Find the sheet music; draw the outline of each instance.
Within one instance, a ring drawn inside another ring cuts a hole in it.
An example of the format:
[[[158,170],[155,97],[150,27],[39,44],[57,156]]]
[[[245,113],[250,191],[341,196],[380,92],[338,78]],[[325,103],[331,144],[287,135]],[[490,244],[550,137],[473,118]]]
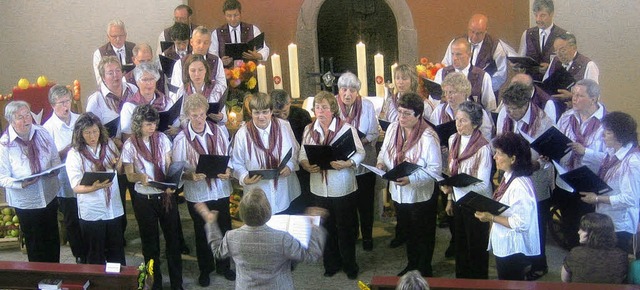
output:
[[[383,170],[377,168],[377,167],[369,165],[362,163],[361,164],[362,166],[369,170],[377,175],[382,177],[386,172]]]
[[[312,224],[319,226],[320,224],[320,216],[290,215],[273,215],[266,225],[274,229],[287,232],[297,240],[299,241],[304,248],[308,248],[311,237],[311,230]]]
[[[21,181],[37,177],[49,174],[50,173],[55,170],[65,167],[66,164],[62,163],[62,164],[57,165],[48,169],[35,174],[17,179],[15,180],[17,181]]]

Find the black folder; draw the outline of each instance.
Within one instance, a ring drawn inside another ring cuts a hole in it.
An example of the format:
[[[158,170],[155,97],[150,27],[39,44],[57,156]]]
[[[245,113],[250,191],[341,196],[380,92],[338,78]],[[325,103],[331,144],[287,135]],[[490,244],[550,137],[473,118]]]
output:
[[[497,65],[495,61],[496,60],[491,59],[491,61],[486,65],[482,68],[485,72],[491,76],[493,76],[497,71]]]
[[[520,67],[527,68],[531,68],[535,67],[540,66],[540,63],[532,58],[528,56],[520,57],[514,57],[508,56],[507,59],[511,62],[520,66]]]
[[[555,127],[551,127],[531,143],[530,147],[541,155],[546,156],[553,160],[558,161],[572,149],[566,144],[574,142],[566,136]]]
[[[479,211],[480,212],[488,212],[494,215],[500,215],[510,207],[490,198],[484,196],[477,193],[473,191],[470,191],[464,196],[455,202],[460,206],[473,212]]]
[[[422,77],[424,88],[434,99],[438,100],[442,98],[443,93],[441,85],[427,78]]]
[[[104,124],[104,126],[107,130],[110,138],[114,138],[115,137],[120,126],[120,117],[116,117],[116,118]]]
[[[357,130],[357,134],[360,139],[365,138],[367,134],[362,132],[359,130]]]
[[[199,156],[198,163],[196,167],[196,173],[202,173],[206,174],[207,178],[217,178],[217,175],[226,173],[226,169],[227,169],[230,156],[212,155],[207,155],[203,154]]]
[[[382,176],[383,178],[391,181],[395,181],[400,178],[403,177],[411,175],[413,172],[420,168],[420,166],[416,164],[405,161],[404,161],[398,165],[390,170]]]
[[[254,49],[258,50],[264,47],[264,33],[262,33],[245,43],[225,43],[225,54],[230,57],[234,59],[242,59],[242,53]]]
[[[161,66],[162,69],[165,75],[169,78],[171,78],[173,70],[173,68],[176,62],[176,60],[170,58],[163,55],[159,54],[159,58]]]
[[[351,129],[350,130],[341,135],[335,142],[330,145],[304,145],[307,156],[310,163],[317,165],[324,170],[333,169],[330,164],[331,161],[343,160],[347,160],[356,153],[356,149]]]
[[[288,152],[281,161],[278,167],[279,168],[273,169],[251,170],[249,172],[249,176],[252,177],[256,175],[258,175],[262,176],[262,179],[274,179],[280,175],[280,171],[284,168],[291,158],[292,156],[292,148],[290,148]]]
[[[449,137],[457,132],[457,127],[456,129],[455,121],[451,121],[439,125],[435,125],[425,119],[426,122],[432,127],[433,127],[437,134],[439,139],[440,139],[440,145],[443,146],[448,146],[448,143]]]
[[[207,112],[207,116],[209,114],[217,114],[219,113],[222,106],[221,105],[219,102],[215,102],[213,103],[209,103],[209,107]]]
[[[150,186],[156,188],[160,190],[165,190],[168,188],[177,189],[182,177],[186,163],[185,161],[178,161],[180,162],[175,162],[171,164],[167,172],[166,177],[164,182],[153,181],[149,181],[148,184]]]
[[[160,44],[161,48],[161,52],[163,52],[169,48],[173,45],[174,45],[174,42],[172,41],[161,41]]]
[[[578,167],[580,168],[572,170],[560,175],[560,178],[568,184],[577,192],[593,192],[599,195],[606,193],[612,190],[600,177],[585,166]]]
[[[122,64],[122,70],[123,74],[126,74],[133,70],[135,67],[135,65],[133,64]]]
[[[80,185],[90,186],[94,184],[97,181],[101,183],[108,180],[108,181],[112,181],[115,176],[115,172],[85,172],[80,182]]]
[[[159,116],[158,131],[163,132],[167,130],[174,122],[180,115],[182,105],[183,101],[183,97],[180,97],[173,105],[168,111],[159,112]]]
[[[378,121],[382,130],[386,132],[387,129],[391,123],[391,122],[384,120],[378,119]]]
[[[438,185],[444,186],[461,187],[465,187],[478,183],[482,182],[482,180],[472,176],[465,173],[460,173],[452,176],[448,176],[444,174],[443,173],[444,180],[440,181]]]
[[[576,81],[574,77],[566,70],[561,66],[552,73],[552,74],[539,85],[544,91],[551,95],[558,94],[558,90],[561,89],[570,90],[573,85],[574,85]]]

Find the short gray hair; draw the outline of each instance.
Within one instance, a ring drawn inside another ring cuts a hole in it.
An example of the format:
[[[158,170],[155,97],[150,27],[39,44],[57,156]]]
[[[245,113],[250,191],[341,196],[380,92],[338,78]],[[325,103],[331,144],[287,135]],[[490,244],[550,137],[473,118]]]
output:
[[[344,72],[340,77],[337,82],[338,88],[352,88],[359,91],[361,87],[361,83],[357,76],[354,74],[350,72]]]
[[[67,87],[63,85],[57,84],[53,86],[52,86],[49,91],[48,96],[49,103],[52,105],[56,104],[59,98],[66,96],[72,97],[72,91]]]
[[[14,114],[20,109],[24,107],[28,108],[30,113],[30,106],[27,102],[19,100],[14,100],[16,101],[12,101],[6,105],[5,110],[5,119],[10,123],[12,123],[14,119]]]
[[[287,105],[289,102],[290,97],[287,91],[280,89],[275,89],[270,92],[270,94],[273,104],[274,109],[279,110],[283,109],[285,105]]]
[[[539,11],[543,9],[545,9],[550,13],[554,13],[554,4],[552,0],[535,0],[533,4],[533,5],[532,9],[534,13]]]
[[[271,217],[271,207],[269,201],[266,196],[263,190],[258,188],[256,188],[246,193],[245,193],[239,205],[239,213],[242,220],[246,225],[251,226],[260,226],[265,224]]]
[[[149,44],[145,43],[137,43],[132,50],[132,53],[134,57],[137,57],[138,53],[142,50],[148,50],[153,56],[153,52],[152,49]]]
[[[413,270],[408,272],[400,278],[396,290],[426,290],[430,289],[430,288],[426,280],[422,276],[420,272],[416,270]]]
[[[142,62],[136,66],[133,71],[135,82],[140,81],[145,72],[150,74],[155,78],[156,82],[160,77],[157,66],[154,63],[150,62]]]
[[[111,27],[121,27],[125,32],[126,34],[126,30],[125,25],[123,21],[119,19],[114,19],[110,21],[107,26],[107,34],[108,34]]]
[[[586,89],[587,93],[591,99],[595,99],[598,100],[600,96],[601,92],[601,90],[599,84],[595,81],[591,79],[583,79],[579,81],[573,86],[584,86]]]
[[[473,127],[480,127],[482,124],[484,113],[483,107],[479,103],[471,101],[465,101],[459,105],[458,110],[467,113],[471,121]]]

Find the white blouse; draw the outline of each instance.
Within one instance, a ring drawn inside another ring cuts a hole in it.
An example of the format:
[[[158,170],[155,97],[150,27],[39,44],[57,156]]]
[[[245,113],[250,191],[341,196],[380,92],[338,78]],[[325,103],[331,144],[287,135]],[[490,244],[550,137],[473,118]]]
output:
[[[122,153],[122,159],[123,163],[128,163],[133,165],[135,173],[143,173],[147,175],[149,181],[154,180],[154,164],[148,161],[141,156],[134,145],[131,137],[124,142]],[[166,157],[171,156],[171,142],[167,136],[159,131],[160,137],[159,137],[162,160],[156,160],[155,163],[159,165],[164,174],[167,174],[168,168],[167,159]],[[153,194],[162,193],[163,191],[150,186],[145,186],[140,182],[135,182],[135,191],[141,194]],[[143,142],[147,149],[150,150],[150,143],[148,140]]]
[[[452,174],[464,173],[475,177],[483,181],[466,187],[453,187],[453,192],[456,200],[458,200],[471,191],[472,191],[485,196],[491,198],[492,194],[491,172],[492,164],[492,156],[490,146],[490,144],[483,146],[473,155],[467,159],[463,160],[458,163],[458,172]],[[461,142],[459,150],[460,155],[468,145],[471,136],[461,136]],[[449,138],[449,147],[450,153],[453,149],[453,140],[456,135],[456,133]],[[449,173],[451,170],[451,164],[449,164]]]
[[[359,125],[356,129],[366,135],[364,138],[369,142],[364,146],[365,152],[365,157],[363,161],[364,164],[375,166],[376,156],[376,150],[375,146],[377,142],[379,134],[378,126],[378,122],[375,114],[375,110],[372,102],[366,98],[362,98],[362,108],[360,116]],[[369,172],[365,167],[360,166],[356,168],[356,175],[360,175]],[[343,120],[342,115],[342,111],[340,115]]]

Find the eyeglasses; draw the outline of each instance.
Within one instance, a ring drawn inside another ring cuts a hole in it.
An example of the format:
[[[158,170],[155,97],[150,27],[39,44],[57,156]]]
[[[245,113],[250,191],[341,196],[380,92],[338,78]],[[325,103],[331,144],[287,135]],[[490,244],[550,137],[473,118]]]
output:
[[[314,105],[314,110],[329,110],[332,108],[328,105],[316,105],[315,107]]]
[[[107,71],[105,72],[105,76],[113,77],[119,75],[123,74],[121,69],[115,69],[117,70]]]
[[[25,114],[21,115],[18,114],[14,115],[14,120],[19,121],[27,120],[32,118],[32,116],[29,112],[29,114]]]
[[[398,110],[397,113],[398,111],[399,116],[404,117],[414,116],[415,114],[413,110]]]
[[[119,35],[109,35],[109,38],[116,40],[117,39],[122,39],[126,38],[127,35],[125,34],[121,34]]]
[[[55,103],[53,104],[55,105],[67,105],[71,103],[71,100],[69,99],[65,100],[59,101]]]
[[[152,83],[156,82],[156,79],[154,78],[143,78],[139,80],[140,82],[149,84]]]

